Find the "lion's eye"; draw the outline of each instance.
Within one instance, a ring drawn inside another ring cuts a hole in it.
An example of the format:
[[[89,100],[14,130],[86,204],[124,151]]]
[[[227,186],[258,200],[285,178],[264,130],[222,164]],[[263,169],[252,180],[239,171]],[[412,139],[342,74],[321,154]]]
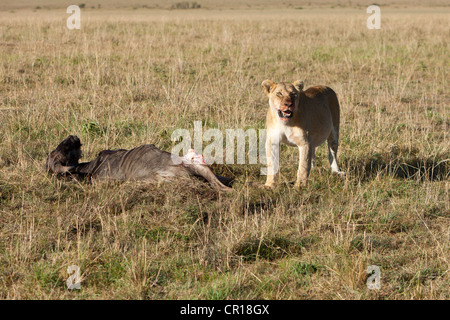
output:
[[[283,96],[282,92],[278,92],[277,95],[278,97],[282,97]]]

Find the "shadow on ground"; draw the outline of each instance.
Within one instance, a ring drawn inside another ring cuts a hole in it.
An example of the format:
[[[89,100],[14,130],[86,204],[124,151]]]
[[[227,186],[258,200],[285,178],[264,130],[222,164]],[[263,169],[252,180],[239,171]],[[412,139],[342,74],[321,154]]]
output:
[[[360,177],[361,180],[368,180],[379,174],[388,175],[397,178],[410,180],[429,181],[442,181],[449,178],[450,161],[450,157],[435,157],[431,158],[413,156],[404,158],[399,157],[391,152],[392,153],[374,153],[366,159],[356,160],[355,162],[351,161],[344,165],[354,171],[354,175]]]

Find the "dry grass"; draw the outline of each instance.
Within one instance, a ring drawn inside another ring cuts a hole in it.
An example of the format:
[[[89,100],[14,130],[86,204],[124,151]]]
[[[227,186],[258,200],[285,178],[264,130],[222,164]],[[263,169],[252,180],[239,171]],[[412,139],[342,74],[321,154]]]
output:
[[[194,12],[143,10],[113,11],[93,10],[83,13],[81,31],[70,31],[65,27],[66,11],[0,12],[0,46],[0,297],[6,299],[421,299],[449,299],[449,145],[448,44],[450,38],[448,8],[400,12],[393,9],[382,13],[382,29],[378,31],[365,29],[366,11],[353,9],[237,11],[189,10]],[[194,120],[202,120],[205,128],[263,128],[267,103],[259,83],[268,77],[276,81],[303,79],[306,85],[324,84],[336,89],[342,109],[340,164],[348,172],[344,181],[330,174],[325,147],[318,148],[316,165],[307,188],[298,193],[287,183],[295,178],[297,155],[295,148],[282,148],[282,184],[274,191],[262,191],[251,184],[264,181],[257,165],[215,165],[215,171],[236,178],[235,193],[223,196],[195,181],[186,189],[177,184],[159,186],[133,183],[74,184],[44,175],[41,168],[47,153],[69,134],[79,135],[84,145],[84,159],[90,159],[105,148],[130,148],[147,142],[170,151],[170,134],[177,128],[192,129]],[[67,266],[80,265],[83,279],[81,290],[73,292],[66,290]],[[381,269],[381,290],[373,291],[366,289],[367,266],[378,265]]]

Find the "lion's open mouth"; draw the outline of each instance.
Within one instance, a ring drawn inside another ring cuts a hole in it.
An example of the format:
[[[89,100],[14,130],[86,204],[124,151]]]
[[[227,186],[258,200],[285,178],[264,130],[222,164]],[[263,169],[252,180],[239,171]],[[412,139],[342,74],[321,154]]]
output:
[[[278,110],[278,114],[280,118],[285,119],[291,118],[293,116],[293,112],[289,110],[284,111]]]

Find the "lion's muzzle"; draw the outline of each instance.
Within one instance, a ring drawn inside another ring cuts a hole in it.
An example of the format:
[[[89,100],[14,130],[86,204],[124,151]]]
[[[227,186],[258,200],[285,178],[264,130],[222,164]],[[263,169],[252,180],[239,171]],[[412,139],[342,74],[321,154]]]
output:
[[[293,115],[294,104],[290,100],[282,103],[281,108],[277,110],[278,114],[278,115],[282,120],[287,121],[287,119],[291,118]]]

